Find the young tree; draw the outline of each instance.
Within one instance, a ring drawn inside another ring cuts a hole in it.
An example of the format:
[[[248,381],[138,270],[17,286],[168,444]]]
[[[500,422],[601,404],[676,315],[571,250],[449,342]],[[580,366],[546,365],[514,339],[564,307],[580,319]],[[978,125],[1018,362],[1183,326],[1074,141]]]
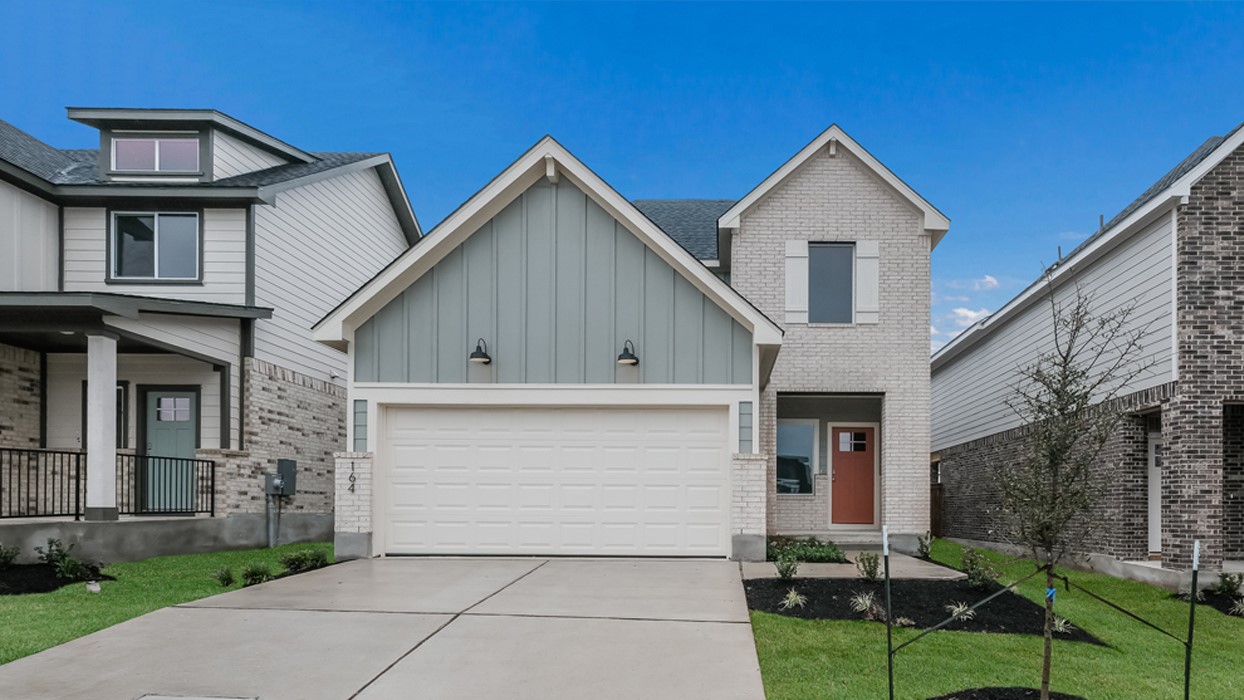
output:
[[[1077,287],[1073,298],[1058,302],[1051,281],[1046,284],[1052,320],[1053,347],[1021,370],[1008,404],[1029,427],[1026,444],[1017,464],[995,464],[995,475],[1003,497],[1003,510],[1012,519],[1014,541],[1028,550],[1046,572],[1047,590],[1054,587],[1054,567],[1070,552],[1076,550],[1096,525],[1097,508],[1103,495],[1098,458],[1124,416],[1108,405],[1152,366],[1142,359],[1142,339],[1148,329],[1134,322],[1135,302],[1104,314],[1093,313],[1092,298]],[[1041,686],[1041,700],[1049,700],[1054,616],[1052,598],[1045,598],[1044,653]]]

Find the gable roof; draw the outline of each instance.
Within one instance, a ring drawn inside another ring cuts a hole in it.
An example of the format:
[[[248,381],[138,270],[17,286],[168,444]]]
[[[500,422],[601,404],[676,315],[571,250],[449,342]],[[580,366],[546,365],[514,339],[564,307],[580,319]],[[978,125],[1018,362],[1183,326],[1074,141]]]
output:
[[[1125,207],[1098,231],[1086,239],[1060,260],[1047,268],[1039,278],[997,311],[977,321],[935,352],[931,358],[931,366],[935,371],[985,337],[1005,319],[1026,308],[1037,299],[1042,291],[1062,277],[1074,272],[1080,264],[1093,261],[1151,221],[1153,215],[1172,203],[1186,201],[1193,185],[1220,162],[1244,144],[1244,122],[1225,135],[1210,137]]]
[[[664,199],[660,200],[632,200],[635,207],[701,261],[718,260],[718,238],[717,219],[734,204],[736,200],[713,199]]]
[[[936,245],[949,228],[949,219],[873,156],[837,125],[833,124],[787,161],[723,214],[718,221],[719,227],[725,229],[738,229],[742,214],[760,201],[767,194],[824,148],[845,148],[902,197],[915,206],[922,214],[922,229],[932,235],[932,246]]]
[[[761,366],[762,382],[771,368],[782,339],[782,330],[737,292],[696,260],[694,256],[675,241],[553,138],[546,135],[439,224],[414,246],[360,288],[313,327],[313,339],[343,349],[352,339],[354,330],[371,317],[542,177],[554,180],[563,176],[625,227],[700,291],[753,334],[753,341],[762,348]]]

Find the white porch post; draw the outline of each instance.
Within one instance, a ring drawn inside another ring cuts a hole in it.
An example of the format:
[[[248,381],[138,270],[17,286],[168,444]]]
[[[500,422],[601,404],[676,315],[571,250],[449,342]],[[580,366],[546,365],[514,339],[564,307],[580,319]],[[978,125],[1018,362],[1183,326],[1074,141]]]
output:
[[[118,518],[116,500],[116,425],[117,341],[114,336],[106,334],[87,334],[88,346],[86,440],[86,500],[84,516],[86,520],[114,520]]]

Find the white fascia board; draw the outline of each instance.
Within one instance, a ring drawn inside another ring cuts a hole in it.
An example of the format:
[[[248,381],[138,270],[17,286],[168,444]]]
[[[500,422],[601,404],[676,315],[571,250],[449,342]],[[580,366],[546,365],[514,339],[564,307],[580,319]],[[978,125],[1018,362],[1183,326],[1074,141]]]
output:
[[[739,229],[742,214],[758,202],[823,148],[836,141],[835,148],[844,147],[885,182],[918,209],[922,214],[922,230],[932,235],[934,247],[949,228],[949,219],[842,130],[838,125],[834,124],[819,135],[722,215],[718,220],[718,227],[722,229]]]
[[[546,136],[410,249],[327,316],[312,330],[315,341],[331,344],[347,340],[346,335],[377,312],[541,178],[548,177],[547,155],[552,157],[558,172],[624,225],[703,293],[753,333],[754,343],[780,345],[783,331],[640,213],[636,208],[552,138]]]
[[[589,406],[672,406],[706,405],[727,406],[752,399],[754,389],[750,384],[732,385],[573,384],[438,384],[354,383],[350,391],[350,399],[363,399],[378,405],[504,405],[557,406],[566,405]]]

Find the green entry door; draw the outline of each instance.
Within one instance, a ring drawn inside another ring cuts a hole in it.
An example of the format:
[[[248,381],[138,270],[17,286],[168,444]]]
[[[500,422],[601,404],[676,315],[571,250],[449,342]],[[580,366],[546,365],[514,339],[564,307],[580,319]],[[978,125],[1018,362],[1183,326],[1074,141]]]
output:
[[[145,426],[145,457],[139,460],[139,476],[142,486],[141,497],[144,508],[148,513],[193,512],[194,475],[194,463],[186,460],[194,460],[199,419],[196,393],[192,391],[153,390],[146,393]]]

